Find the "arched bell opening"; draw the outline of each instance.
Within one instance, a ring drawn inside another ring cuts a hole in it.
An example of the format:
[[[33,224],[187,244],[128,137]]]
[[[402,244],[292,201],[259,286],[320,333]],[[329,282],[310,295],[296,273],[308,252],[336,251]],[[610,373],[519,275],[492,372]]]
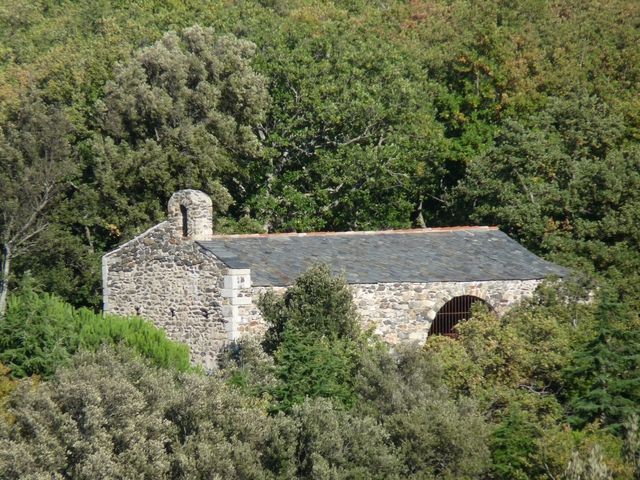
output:
[[[490,308],[489,304],[479,297],[468,295],[458,296],[453,298],[443,305],[437,313],[431,325],[428,336],[437,335],[441,335],[456,338],[457,334],[454,328],[460,322],[470,318],[473,305],[480,302]]]
[[[188,208],[184,205],[180,205],[180,209],[182,222],[182,236],[186,238],[187,237],[189,236],[188,213]]]

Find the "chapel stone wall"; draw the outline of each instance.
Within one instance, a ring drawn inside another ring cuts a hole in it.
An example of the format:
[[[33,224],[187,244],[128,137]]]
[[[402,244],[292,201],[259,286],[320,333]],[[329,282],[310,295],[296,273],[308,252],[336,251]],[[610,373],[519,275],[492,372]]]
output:
[[[365,284],[353,285],[355,304],[361,316],[364,328],[371,328],[387,343],[393,345],[405,342],[425,343],[432,323],[440,309],[452,298],[465,295],[475,296],[485,301],[500,316],[523,299],[531,297],[542,280],[516,280],[511,281],[443,282],[378,284]]]
[[[516,280],[507,281],[449,282],[357,284],[351,286],[354,297],[354,302],[362,321],[364,328],[370,328],[386,342],[391,345],[407,342],[425,343],[432,322],[435,318],[438,311],[446,302],[457,296],[472,295],[482,299],[500,316],[523,299],[531,297],[542,280]],[[237,324],[238,336],[262,337],[267,327],[257,306],[258,298],[267,291],[270,287],[253,287],[253,301],[240,307]],[[272,289],[278,294],[284,293],[286,287],[276,287]]]
[[[229,333],[223,310],[225,299],[221,296],[227,267],[192,240],[174,235],[174,224],[167,220],[103,257],[104,312],[126,315],[138,315],[153,322],[157,326],[164,329],[171,339],[187,343],[190,347],[192,361],[207,368],[215,368],[217,353],[228,343]]]

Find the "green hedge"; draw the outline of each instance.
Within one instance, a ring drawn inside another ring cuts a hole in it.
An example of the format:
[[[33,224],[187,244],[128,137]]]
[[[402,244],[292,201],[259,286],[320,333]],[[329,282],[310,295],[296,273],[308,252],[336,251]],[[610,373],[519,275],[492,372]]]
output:
[[[183,371],[190,368],[189,351],[186,345],[169,340],[163,331],[139,317],[122,317],[114,315],[99,315],[85,308],[76,309],[56,296],[49,294],[37,294],[31,291],[26,291],[9,299],[6,317],[0,319],[0,362],[11,368],[13,377],[22,377],[36,374],[46,378],[53,374],[60,365],[66,364],[71,356],[79,350],[95,350],[103,344],[125,343],[141,355],[149,359],[158,366],[177,369]]]

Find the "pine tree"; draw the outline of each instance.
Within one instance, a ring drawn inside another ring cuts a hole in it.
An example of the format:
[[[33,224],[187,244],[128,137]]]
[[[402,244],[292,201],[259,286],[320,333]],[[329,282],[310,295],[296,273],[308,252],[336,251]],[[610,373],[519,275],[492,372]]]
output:
[[[614,430],[618,430],[626,418],[639,411],[640,399],[640,330],[638,330],[638,320],[627,305],[618,301],[611,293],[603,293],[597,312],[596,335],[575,356],[572,364],[567,370],[569,383],[572,387],[569,405],[571,422],[579,427],[596,420]]]

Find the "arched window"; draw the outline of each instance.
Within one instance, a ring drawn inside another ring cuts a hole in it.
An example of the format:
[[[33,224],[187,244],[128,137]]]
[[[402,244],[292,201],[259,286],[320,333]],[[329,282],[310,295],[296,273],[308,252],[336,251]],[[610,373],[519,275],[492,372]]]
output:
[[[470,317],[472,305],[479,301],[486,305],[485,301],[478,297],[467,295],[455,297],[447,302],[438,312],[430,328],[428,335],[444,335],[454,337],[456,336],[454,328],[460,321],[466,320]]]
[[[188,211],[186,206],[182,205],[180,205],[180,209],[182,217],[182,233],[183,237],[187,237],[189,232],[188,231]]]

